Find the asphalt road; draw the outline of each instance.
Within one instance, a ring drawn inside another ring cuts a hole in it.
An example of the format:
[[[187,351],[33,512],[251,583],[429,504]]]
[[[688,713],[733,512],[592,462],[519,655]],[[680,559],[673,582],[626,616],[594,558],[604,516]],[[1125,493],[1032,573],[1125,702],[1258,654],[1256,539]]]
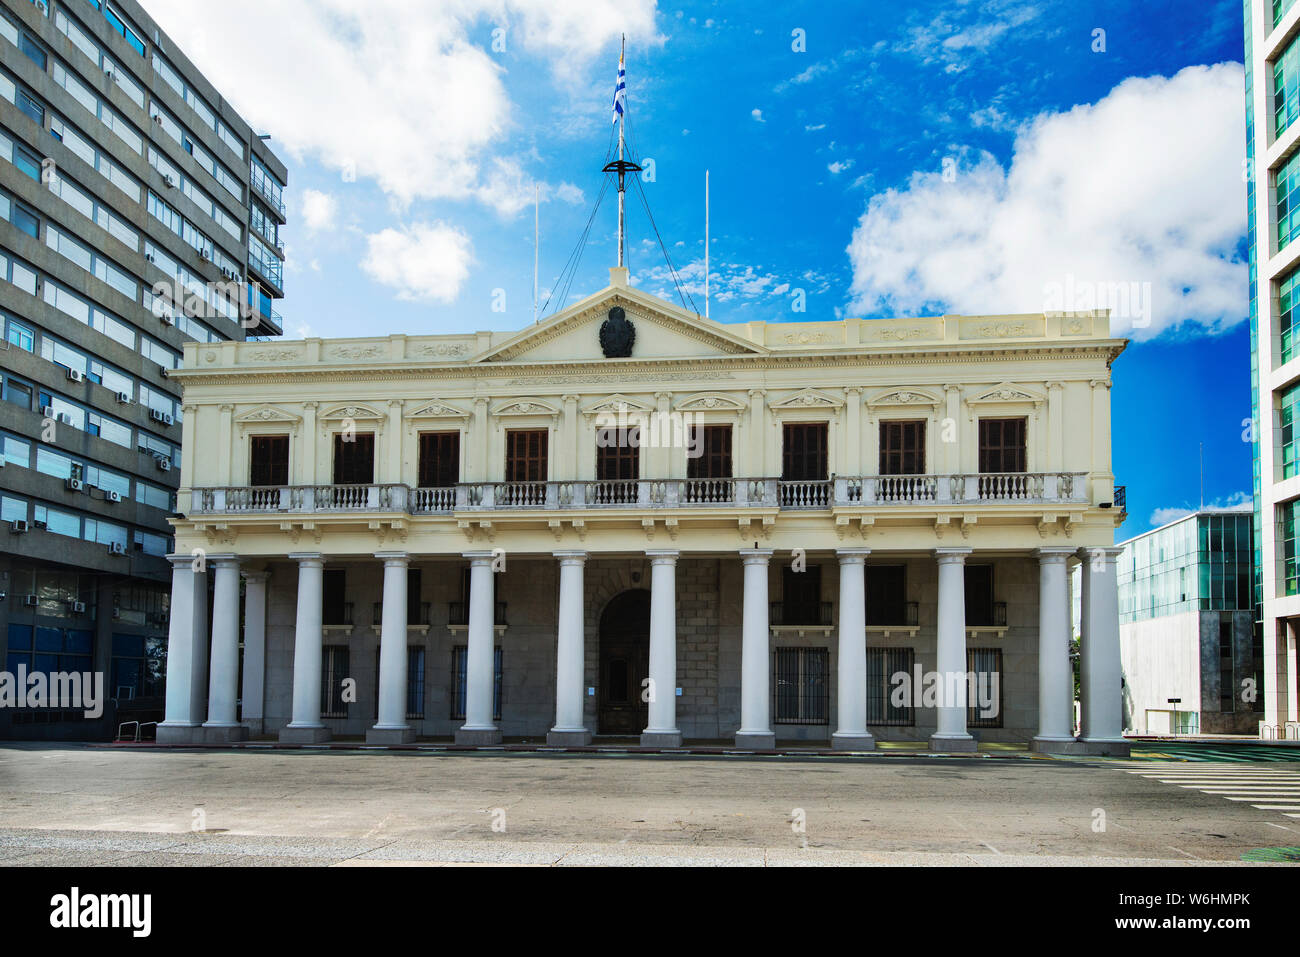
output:
[[[1211,769],[1217,765],[1176,761],[1119,762],[1102,759],[871,757],[855,759],[588,755],[133,750],[90,746],[0,744],[0,865],[143,865],[457,863],[1008,864],[1103,865],[1145,863],[1235,862],[1261,848],[1300,846],[1300,818],[1133,773],[1129,769]],[[1273,764],[1271,773],[1300,775]]]

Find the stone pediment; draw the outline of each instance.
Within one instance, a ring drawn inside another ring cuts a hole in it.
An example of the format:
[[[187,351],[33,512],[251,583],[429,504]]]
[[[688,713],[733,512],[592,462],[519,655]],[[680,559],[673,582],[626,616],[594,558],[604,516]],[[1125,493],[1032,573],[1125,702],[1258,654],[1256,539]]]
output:
[[[902,388],[904,389],[892,389],[882,393],[868,400],[867,404],[869,408],[896,406],[928,406],[933,407],[940,404],[940,399],[927,391]]]
[[[356,421],[379,420],[385,418],[384,414],[370,407],[358,404],[354,405],[339,406],[321,414],[320,418],[321,422],[329,422],[349,420]]]
[[[410,419],[423,418],[458,418],[465,419],[469,417],[469,412],[451,404],[435,400],[419,406],[413,411],[407,413],[405,417]]]
[[[1045,401],[1045,396],[1040,392],[1022,385],[1004,382],[990,388],[982,388],[977,390],[974,396],[966,400],[968,405],[981,404],[1012,403],[1039,403]]]
[[[601,399],[584,406],[581,411],[584,415],[591,416],[599,414],[642,413],[650,413],[656,409],[653,405],[642,400],[634,399],[620,394],[617,394]]]
[[[262,405],[242,413],[235,417],[235,422],[239,424],[257,424],[261,423],[295,425],[301,422],[300,416],[290,413],[271,405]]]
[[[472,361],[487,363],[522,362],[607,362],[628,361],[606,358],[600,342],[600,328],[614,306],[621,307],[636,332],[630,358],[634,361],[734,355],[766,355],[771,350],[748,339],[739,326],[733,331],[726,326],[673,306],[669,303],[628,286],[610,287],[484,351]]]
[[[804,389],[784,399],[772,403],[770,408],[780,410],[811,409],[826,409],[839,408],[844,404],[842,399],[814,389]]]

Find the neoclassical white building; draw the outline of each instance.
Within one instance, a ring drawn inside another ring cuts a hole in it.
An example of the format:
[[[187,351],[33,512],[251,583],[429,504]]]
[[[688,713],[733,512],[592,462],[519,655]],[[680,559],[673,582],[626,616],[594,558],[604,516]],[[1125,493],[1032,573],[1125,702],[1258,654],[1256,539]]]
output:
[[[225,742],[262,734],[297,743],[352,736],[380,744],[439,737],[481,746],[507,738],[575,747],[603,735],[659,746],[720,740],[759,750],[789,741],[861,751],[879,739],[928,741],[936,751],[971,750],[982,741],[1030,742],[1041,751],[1123,751],[1114,531],[1124,506],[1110,469],[1110,364],[1123,350],[1104,312],[730,325],[702,318],[633,288],[617,267],[608,288],[523,331],[266,343],[187,343],[183,370],[185,449],[176,533],[163,742]],[[1073,730],[1069,568],[1082,562],[1081,735]]]

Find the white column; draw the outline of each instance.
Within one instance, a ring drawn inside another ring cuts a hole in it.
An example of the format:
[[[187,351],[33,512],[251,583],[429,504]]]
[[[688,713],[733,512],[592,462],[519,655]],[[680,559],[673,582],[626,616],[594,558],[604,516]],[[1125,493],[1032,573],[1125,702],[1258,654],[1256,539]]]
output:
[[[769,659],[770,655],[768,586],[769,562],[774,550],[756,548],[740,550],[744,566],[743,579],[742,645],[741,666],[741,727],[736,736],[737,747],[766,750],[776,747],[770,717]]]
[[[206,576],[195,573],[192,558],[186,554],[168,555],[173,567],[173,579],[170,600],[170,620],[167,653],[165,719],[157,728],[157,740],[161,743],[191,743],[201,739],[201,735],[193,730],[199,726],[200,712],[196,710],[192,690],[196,659],[206,654],[206,648],[196,646],[196,611],[207,603],[197,595],[199,587],[205,587]]]
[[[1047,752],[1061,749],[1062,744],[1074,741],[1071,724],[1067,721],[1073,690],[1073,681],[1069,655],[1070,648],[1071,616],[1068,592],[1068,557],[1074,553],[1071,548],[1042,548],[1037,551],[1040,567],[1038,668],[1038,702],[1039,732],[1032,742],[1032,750]]]
[[[493,576],[493,554],[490,550],[463,553],[471,563],[467,648],[466,722],[455,734],[456,744],[495,745],[501,742],[502,736],[493,719],[495,626]]]
[[[556,698],[556,722],[547,737],[548,744],[553,746],[586,745],[591,743],[591,733],[584,725],[584,569],[587,553],[580,551],[561,551],[553,553],[559,561],[559,593],[557,635]]]
[[[384,562],[380,647],[378,720],[366,735],[367,744],[404,744],[414,741],[414,731],[406,722],[408,656],[407,647],[407,596],[409,556],[403,552],[377,552],[374,556]]]
[[[249,730],[250,734],[260,734],[263,729],[264,705],[267,584],[270,574],[266,571],[243,572],[245,584],[243,678],[241,698],[241,721]]]
[[[323,644],[322,616],[323,612],[323,557],[317,553],[293,553],[288,558],[298,561],[299,570],[294,648],[294,665],[292,703],[292,721],[280,732],[280,741],[288,743],[317,743],[329,740],[330,732],[322,725],[320,717]]]
[[[682,738],[676,724],[676,600],[675,568],[678,552],[674,550],[646,551],[652,563],[649,665],[650,691],[648,725],[640,737],[642,746],[680,746]]]
[[[239,656],[239,610],[240,575],[238,558],[232,554],[208,555],[208,562],[215,570],[211,654],[207,720],[204,725],[204,740],[222,742],[242,740],[247,737],[246,729],[236,721]]]
[[[1080,548],[1078,553],[1082,563],[1082,622],[1080,678],[1081,726],[1080,740],[1100,745],[1101,753],[1127,753],[1123,737],[1122,690],[1118,612],[1118,597],[1116,561],[1122,549],[1113,547]]]
[[[967,670],[965,624],[965,583],[964,562],[971,548],[942,548],[935,550],[938,568],[937,671],[941,683],[937,713],[937,729],[930,739],[931,750],[940,751],[974,751],[977,743],[967,732],[966,723],[967,688],[966,677]]]
[[[831,736],[834,749],[853,750],[874,750],[874,739],[867,729],[865,615],[865,558],[870,548],[837,550],[840,572],[838,620],[839,626],[837,701],[838,720],[836,732]]]

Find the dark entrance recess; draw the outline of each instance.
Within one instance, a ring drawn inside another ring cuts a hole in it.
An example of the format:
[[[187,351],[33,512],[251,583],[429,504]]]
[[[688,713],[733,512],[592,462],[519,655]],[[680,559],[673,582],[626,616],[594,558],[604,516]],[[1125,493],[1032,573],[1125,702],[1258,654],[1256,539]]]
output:
[[[597,729],[600,734],[638,735],[646,728],[648,720],[648,704],[642,700],[643,681],[648,675],[650,608],[650,591],[642,589],[624,591],[612,599],[601,616],[599,630],[599,654],[600,668]]]

